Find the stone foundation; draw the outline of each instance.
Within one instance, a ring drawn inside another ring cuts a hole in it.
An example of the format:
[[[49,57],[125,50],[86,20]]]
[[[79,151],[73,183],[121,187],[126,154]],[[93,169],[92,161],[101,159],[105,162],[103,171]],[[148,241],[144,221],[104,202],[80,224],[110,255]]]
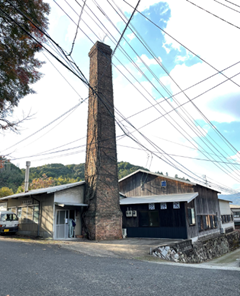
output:
[[[185,263],[199,263],[210,260],[223,255],[240,247],[240,233],[237,231],[229,233],[216,236],[215,237],[205,238],[193,244],[192,245],[191,240],[186,240],[182,242],[176,244],[165,246],[161,246],[153,250],[153,256],[166,260]]]

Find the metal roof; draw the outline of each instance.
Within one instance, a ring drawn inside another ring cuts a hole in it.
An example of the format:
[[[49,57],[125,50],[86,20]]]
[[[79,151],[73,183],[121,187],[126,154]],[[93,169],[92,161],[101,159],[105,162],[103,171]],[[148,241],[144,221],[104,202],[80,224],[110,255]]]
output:
[[[20,193],[8,196],[1,198],[0,197],[0,201],[8,199],[16,198],[20,197],[24,197],[36,195],[47,193],[48,194],[53,193],[59,191],[65,190],[71,188],[83,185],[84,183],[85,185],[85,181],[80,181],[82,182],[77,182],[68,184],[60,185],[52,187],[44,188],[28,191],[29,192]]]
[[[157,203],[176,202],[190,202],[198,196],[198,192],[194,192],[192,193],[172,194],[161,195],[145,196],[140,196],[125,198],[120,200],[120,205],[124,205],[141,204]]]
[[[232,209],[236,209],[240,208],[240,205],[230,205],[231,210]]]
[[[218,200],[225,202],[233,203],[232,202],[231,200],[223,199],[218,197]]]

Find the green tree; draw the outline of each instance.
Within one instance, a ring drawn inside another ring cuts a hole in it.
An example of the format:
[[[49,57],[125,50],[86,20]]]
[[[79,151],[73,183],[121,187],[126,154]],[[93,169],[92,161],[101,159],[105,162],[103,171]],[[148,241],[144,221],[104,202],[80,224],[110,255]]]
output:
[[[3,187],[7,187],[12,189],[14,193],[15,191],[16,193],[17,188],[21,185],[24,180],[24,175],[20,169],[16,166],[8,161],[4,158],[0,157],[0,188]]]
[[[0,198],[11,195],[13,195],[13,193],[12,189],[11,189],[7,187],[3,187],[1,188],[0,189]]]
[[[40,41],[44,42],[44,35],[25,17],[21,14],[23,13],[43,30],[47,29],[48,23],[47,15],[49,14],[50,9],[48,4],[43,2],[43,0],[0,0],[0,130],[5,130],[7,129],[16,130],[18,125],[22,120],[15,122],[8,119],[14,109],[18,104],[20,99],[29,94],[35,91],[29,86],[40,79],[41,75],[38,71],[42,64],[34,55],[42,49],[37,42],[32,39],[27,33],[31,34]],[[23,31],[14,21],[23,27],[26,32]]]

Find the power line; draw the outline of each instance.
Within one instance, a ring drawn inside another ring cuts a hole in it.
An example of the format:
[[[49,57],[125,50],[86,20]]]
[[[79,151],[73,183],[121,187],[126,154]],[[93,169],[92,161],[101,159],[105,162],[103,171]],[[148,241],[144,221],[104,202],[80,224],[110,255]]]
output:
[[[186,121],[181,117],[185,122],[186,124]],[[106,16],[105,12],[104,15]],[[169,75],[168,71],[167,74]],[[145,77],[147,78],[146,75]],[[177,130],[179,131],[178,128]],[[203,141],[202,138],[201,140]],[[209,143],[211,144],[210,141]],[[144,74],[143,73],[143,75],[144,75]],[[188,97],[188,99],[189,99],[189,98]],[[175,111],[175,108],[174,109]],[[175,128],[176,128],[176,127],[175,126]],[[208,147],[209,147],[209,146],[208,145]]]
[[[230,1],[226,0],[225,1],[227,2],[238,7],[240,7],[240,6]]]
[[[153,144],[150,140],[149,144],[150,142],[153,146],[154,142]],[[143,138],[148,139],[146,137]],[[175,162],[177,161],[175,160],[174,160]],[[182,166],[181,163],[180,165]],[[100,99],[101,99],[101,98],[100,97]],[[188,169],[188,171],[189,171],[189,170]]]
[[[87,98],[86,99],[80,102],[76,105],[74,106],[70,109],[55,119],[46,125],[35,132],[31,134],[25,138],[11,146],[10,146],[7,148],[2,151],[4,151],[10,149],[15,146],[19,144],[33,136],[41,131],[52,124],[53,123],[61,118],[65,115],[73,110],[82,104]]]
[[[240,166],[240,163],[229,162],[225,161],[219,161],[207,159],[200,158],[187,156],[183,155],[179,155],[175,154],[163,153],[156,152],[154,153],[164,154],[171,155],[169,156],[179,157],[183,158],[196,160],[201,161],[205,161],[215,163],[220,163],[229,164],[237,166]],[[127,148],[139,150],[143,150],[144,149],[129,146],[123,145],[118,144],[118,146]]]
[[[237,26],[232,23],[231,23],[228,21],[218,16],[203,8],[192,2],[188,0],[185,0],[188,2],[202,10],[219,19],[238,29],[240,29],[240,27]]]
[[[237,10],[232,8],[227,5],[223,4],[223,3],[216,0],[212,0],[232,10],[236,12],[240,13],[240,11]]]
[[[91,30],[91,29],[90,28],[90,30]],[[93,31],[93,33],[94,33],[94,32]]]
[[[221,72],[204,59],[202,58],[187,47],[160,27],[150,19],[139,11],[140,10],[137,10],[139,14],[145,18],[146,19],[163,32],[179,44],[185,48],[190,52],[201,60],[216,71],[220,74],[227,78],[233,83],[239,87],[240,87],[240,85],[236,82],[230,78],[226,76],[223,72]],[[231,146],[235,151],[238,155],[239,154],[238,150],[225,138],[211,122],[207,119],[207,120],[214,130],[228,143],[229,147]],[[132,7],[131,3],[130,5],[126,0],[122,0],[131,7]]]
[[[82,15],[85,5],[85,4],[87,0],[85,0],[80,14],[79,17],[79,18],[76,30],[74,38],[70,52],[68,55],[69,56],[71,56],[74,46],[78,31],[79,25],[80,27],[80,22]]]
[[[134,14],[137,9],[137,7],[138,7],[141,0],[139,0],[135,8],[134,9],[134,10],[131,15],[123,31],[119,39],[113,52],[112,51],[112,56],[114,55],[116,50],[122,39],[126,30],[132,19]],[[94,2],[96,2],[95,0]]]
[[[103,12],[103,13],[105,16],[106,14]],[[102,12],[102,10],[100,11]],[[66,3],[66,0],[65,1]]]
[[[111,113],[109,109],[103,101],[102,101],[100,96],[95,92],[93,88],[89,85],[89,86],[92,90],[99,98],[107,109],[109,113],[110,112]],[[9,16],[1,9],[0,10],[19,26],[21,28],[25,31],[20,25]],[[82,80],[80,76],[75,73],[68,67],[65,65],[63,65],[67,68],[77,76],[84,82],[86,83],[83,79]],[[26,31],[27,35],[28,35],[32,38],[37,42],[41,44],[40,42],[35,39],[37,38],[35,38],[30,34],[27,32]],[[50,52],[62,65],[64,63],[62,62],[54,55]],[[118,126],[122,129],[121,125]],[[123,130],[124,132],[124,129]]]

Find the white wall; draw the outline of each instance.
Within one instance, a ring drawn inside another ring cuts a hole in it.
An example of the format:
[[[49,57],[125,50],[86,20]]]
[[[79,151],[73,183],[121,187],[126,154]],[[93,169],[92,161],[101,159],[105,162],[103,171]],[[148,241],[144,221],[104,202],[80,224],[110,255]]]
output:
[[[54,198],[54,202],[61,203],[76,203],[74,204],[84,203],[84,186],[77,186],[77,187],[66,189],[62,191],[56,192],[55,191]]]
[[[225,201],[219,200],[220,210],[220,214],[223,215],[232,215],[231,209],[230,208],[229,201]]]

